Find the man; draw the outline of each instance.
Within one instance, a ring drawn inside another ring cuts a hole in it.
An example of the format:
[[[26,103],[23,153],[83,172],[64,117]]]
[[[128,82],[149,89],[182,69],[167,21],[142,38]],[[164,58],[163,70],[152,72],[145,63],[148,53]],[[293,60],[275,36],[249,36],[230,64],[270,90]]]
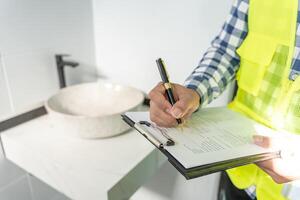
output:
[[[219,199],[257,199],[261,200],[278,199],[286,199],[291,187],[287,184],[292,181],[300,179],[300,140],[298,134],[300,134],[300,80],[299,76],[300,72],[300,19],[298,5],[298,0],[235,0],[234,4],[221,32],[214,40],[198,66],[188,78],[183,86],[175,83],[173,89],[178,102],[172,107],[164,97],[165,90],[162,84],[158,84],[149,94],[150,100],[150,117],[158,126],[171,127],[177,125],[176,118],[186,119],[199,108],[206,105],[221,94],[229,83],[235,79],[237,80],[238,90],[235,98],[229,107],[267,126],[288,132],[290,134],[279,134],[275,136],[254,136],[254,142],[258,145],[265,147],[280,146],[285,156],[279,159],[275,159],[235,168],[222,175],[219,194]],[[300,200],[300,193],[296,198]]]

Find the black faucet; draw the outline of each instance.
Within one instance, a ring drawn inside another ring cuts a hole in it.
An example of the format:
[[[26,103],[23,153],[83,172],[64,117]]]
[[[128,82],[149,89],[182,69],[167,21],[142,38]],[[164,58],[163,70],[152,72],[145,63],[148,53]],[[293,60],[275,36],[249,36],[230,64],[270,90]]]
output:
[[[62,54],[57,54],[56,56],[55,54],[57,68],[59,79],[60,88],[62,88],[66,87],[66,85],[64,69],[65,66],[69,66],[73,68],[77,67],[79,64],[80,63],[69,61],[65,61],[64,62],[63,57],[71,56],[70,55]]]

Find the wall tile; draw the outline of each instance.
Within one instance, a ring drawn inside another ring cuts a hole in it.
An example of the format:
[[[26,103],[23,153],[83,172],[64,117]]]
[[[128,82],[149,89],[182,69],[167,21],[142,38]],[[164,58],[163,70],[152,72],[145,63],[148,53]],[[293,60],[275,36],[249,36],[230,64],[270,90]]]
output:
[[[1,50],[7,54],[18,54],[26,52],[34,52],[43,49],[50,49],[55,53],[71,54],[75,61],[80,62],[81,66],[71,71],[70,76],[67,72],[67,79],[69,84],[79,83],[88,80],[93,80],[96,73],[94,46],[92,10],[92,4],[91,0],[81,0],[73,1],[67,0],[43,1],[29,0],[23,1],[1,0],[0,13],[0,24],[1,28],[0,37]],[[30,77],[24,77],[25,81],[29,81]],[[24,65],[23,68],[29,67]]]
[[[67,200],[68,198],[48,185],[37,178],[33,176],[29,175],[28,177],[32,187],[33,195],[33,200],[49,200],[58,199]]]
[[[32,200],[31,190],[30,189],[27,178],[28,177],[24,176],[22,178],[13,184],[7,186],[7,187],[0,190],[0,198],[4,200]]]
[[[1,150],[0,148],[0,163],[3,158],[4,160],[4,152],[2,150],[2,146],[0,146]],[[0,145],[2,145],[1,143]]]
[[[4,69],[2,64],[3,64],[2,56],[0,54],[0,121],[7,116],[12,112],[10,105],[8,93],[8,89],[5,80],[5,75],[3,69]]]
[[[46,100],[50,96],[58,91],[58,80],[55,62],[54,57],[54,53],[44,50],[40,50],[34,52],[19,54],[7,54],[3,56],[4,62],[5,64],[13,101],[16,112],[22,111],[30,107],[38,102]]]
[[[20,177],[25,175],[25,171],[9,161],[2,157],[1,159],[0,157],[0,189],[11,183],[16,180]]]

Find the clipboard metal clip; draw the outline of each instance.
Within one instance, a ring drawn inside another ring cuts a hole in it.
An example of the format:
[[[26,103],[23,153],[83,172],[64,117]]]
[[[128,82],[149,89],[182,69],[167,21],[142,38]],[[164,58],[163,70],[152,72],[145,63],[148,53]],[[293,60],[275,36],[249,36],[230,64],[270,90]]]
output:
[[[156,130],[161,133],[161,134],[165,139],[166,137],[167,143],[166,141],[166,146],[171,146],[175,145],[175,143],[173,139],[163,130],[155,125],[147,121],[140,121],[139,124],[142,125],[147,125],[145,126],[150,127],[155,130]]]
[[[136,123],[127,116],[124,114],[123,113],[122,117],[125,122],[132,127],[133,127],[140,133],[145,137],[154,145],[158,148],[162,149],[165,145],[167,146],[171,146],[175,145],[175,142],[164,132],[159,128],[147,121],[141,121],[137,123]],[[143,126],[146,126],[151,128],[155,130],[160,132],[163,137],[166,138],[167,142],[162,142],[158,139],[155,136],[144,129]]]

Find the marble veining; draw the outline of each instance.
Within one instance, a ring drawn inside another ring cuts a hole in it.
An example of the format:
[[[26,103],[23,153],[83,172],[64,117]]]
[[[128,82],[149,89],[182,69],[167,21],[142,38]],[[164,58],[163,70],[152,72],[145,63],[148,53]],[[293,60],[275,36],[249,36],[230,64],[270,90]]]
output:
[[[107,199],[125,199],[130,197],[137,189],[140,186],[151,177],[165,160],[160,153],[156,151],[154,147],[135,131],[132,130],[117,137],[103,139],[93,140],[82,139],[78,137],[69,137],[69,130],[58,127],[50,119],[49,114],[41,117],[4,132],[2,134],[3,143],[7,158],[13,162],[34,175],[72,199],[80,200]]]

